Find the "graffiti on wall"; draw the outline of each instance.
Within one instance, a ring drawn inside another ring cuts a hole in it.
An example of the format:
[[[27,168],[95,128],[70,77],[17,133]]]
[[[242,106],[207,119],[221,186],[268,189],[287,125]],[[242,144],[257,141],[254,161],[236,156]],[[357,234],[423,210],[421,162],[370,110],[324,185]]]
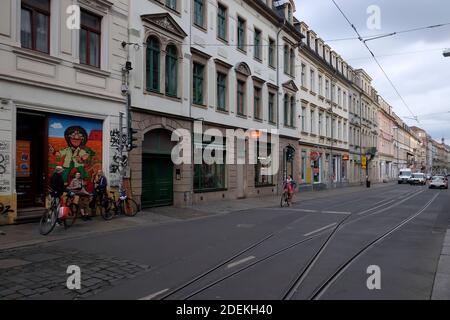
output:
[[[4,205],[4,204],[0,202],[0,216],[7,215],[10,213],[14,212],[15,211],[10,208],[12,207],[8,205]]]
[[[5,193],[3,194],[7,194],[11,192],[11,186],[10,163],[10,142],[8,141],[0,141],[0,194]]]
[[[63,166],[63,180],[68,185],[78,171],[86,183],[86,190],[92,193],[93,189],[92,178],[98,170],[102,170],[102,141],[103,137],[102,128],[102,121],[82,118],[58,115],[49,116],[48,122],[49,132],[48,142],[49,148],[48,175],[52,175],[56,166]]]

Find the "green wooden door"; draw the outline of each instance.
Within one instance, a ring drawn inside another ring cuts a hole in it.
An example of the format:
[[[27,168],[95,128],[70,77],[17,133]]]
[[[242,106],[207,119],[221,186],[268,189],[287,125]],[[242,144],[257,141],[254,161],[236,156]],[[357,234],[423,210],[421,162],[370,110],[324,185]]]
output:
[[[173,164],[170,156],[164,155],[143,154],[142,195],[142,207],[144,208],[162,206],[168,206],[173,205]]]

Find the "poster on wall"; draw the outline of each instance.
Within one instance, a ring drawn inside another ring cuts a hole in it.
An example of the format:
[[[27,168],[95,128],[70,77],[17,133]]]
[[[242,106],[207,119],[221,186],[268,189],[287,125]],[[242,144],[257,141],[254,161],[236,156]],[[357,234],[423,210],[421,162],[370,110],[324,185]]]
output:
[[[102,169],[102,141],[103,143],[102,121],[98,120],[60,115],[53,115],[48,118],[49,137],[48,138],[49,155],[48,164],[48,173],[50,177],[53,174],[56,166],[63,166],[63,180],[68,185],[78,171],[80,173],[85,182],[87,191],[92,193],[93,189],[92,178],[98,170]]]
[[[31,148],[31,142],[29,141],[21,140],[17,140],[16,143],[16,175],[19,177],[30,177],[31,175],[31,162],[30,158]]]
[[[10,143],[11,142],[7,141],[0,140],[0,194],[9,194],[11,190],[11,186],[10,165]]]

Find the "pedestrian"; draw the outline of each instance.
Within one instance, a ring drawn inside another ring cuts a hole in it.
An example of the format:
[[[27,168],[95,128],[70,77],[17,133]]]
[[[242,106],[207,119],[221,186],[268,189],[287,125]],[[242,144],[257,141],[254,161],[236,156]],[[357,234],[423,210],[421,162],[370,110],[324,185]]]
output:
[[[104,175],[102,170],[98,170],[96,175],[94,176],[92,181],[94,185],[94,189],[93,198],[90,204],[91,209],[95,209],[95,207],[97,199],[101,202],[99,203],[103,205],[103,201],[106,197],[107,187],[107,179]]]
[[[283,187],[284,191],[288,193],[288,204],[292,203],[292,200],[293,196],[296,186],[296,182],[293,180],[292,175],[289,175],[287,179],[283,182]]]
[[[81,173],[80,172],[76,172],[75,176],[70,183],[67,189],[73,192],[74,192],[75,196],[73,201],[74,203],[79,205],[80,209],[80,211],[83,220],[91,220],[91,219],[88,213],[86,213],[87,207],[86,203],[85,198],[90,195],[85,189],[84,187],[85,185],[84,181],[81,177]]]

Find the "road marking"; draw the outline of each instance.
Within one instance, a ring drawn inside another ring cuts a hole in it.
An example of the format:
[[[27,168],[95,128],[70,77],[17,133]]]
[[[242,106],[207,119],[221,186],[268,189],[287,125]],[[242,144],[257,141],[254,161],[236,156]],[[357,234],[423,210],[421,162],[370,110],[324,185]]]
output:
[[[170,289],[168,288],[165,289],[160,291],[149,295],[139,299],[140,300],[150,300],[168,291]]]
[[[326,229],[333,227],[337,225],[336,221],[335,223],[328,225],[313,231],[303,235],[303,236],[307,237],[319,232],[320,232]]]
[[[347,212],[331,211],[322,211],[321,213],[335,214],[350,215],[351,213],[352,212]]]
[[[228,264],[227,267],[229,269],[249,261],[254,259],[257,257],[253,256],[249,256],[249,257],[244,258],[238,261]]]

